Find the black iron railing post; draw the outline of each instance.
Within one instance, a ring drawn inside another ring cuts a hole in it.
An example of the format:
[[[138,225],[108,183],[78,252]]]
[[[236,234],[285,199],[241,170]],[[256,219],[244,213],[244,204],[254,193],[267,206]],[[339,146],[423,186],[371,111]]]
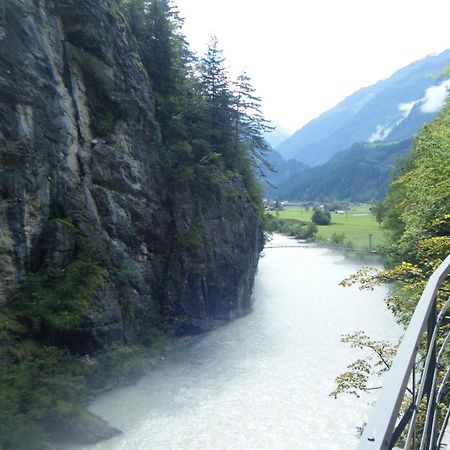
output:
[[[436,352],[437,330],[437,313],[436,296],[435,296],[428,320],[427,327],[427,338],[428,350],[431,354],[429,367],[426,381],[425,390],[427,397],[427,410],[432,412],[428,416],[425,426],[428,446],[427,448],[432,449],[436,449],[436,437],[433,425],[434,412],[436,408],[436,392],[434,380],[437,374],[437,356]],[[436,331],[436,338],[433,340],[433,335]]]
[[[413,390],[412,399],[412,404],[416,406],[416,364],[413,365],[412,374],[412,392]],[[413,426],[412,443],[412,449],[415,450],[416,446],[416,426],[414,422]]]

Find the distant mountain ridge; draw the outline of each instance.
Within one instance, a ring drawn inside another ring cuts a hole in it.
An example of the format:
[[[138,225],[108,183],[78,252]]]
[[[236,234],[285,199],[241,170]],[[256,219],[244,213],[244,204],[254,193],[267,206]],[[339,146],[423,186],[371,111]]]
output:
[[[430,55],[395,72],[391,77],[359,90],[345,99],[336,106],[317,117],[275,148],[286,159],[295,159],[313,167],[325,163],[335,154],[357,142],[369,142],[406,139],[416,133],[424,123],[432,120],[445,99],[446,88],[450,86],[450,80],[440,80],[434,77],[450,63],[450,49],[438,55]]]
[[[261,167],[266,176],[264,180],[262,180],[265,192],[265,196],[269,198],[279,198],[279,187],[283,186],[288,180],[293,179],[309,169],[309,167],[303,163],[292,159],[286,161],[279,153],[273,150],[267,155],[267,161],[275,171],[273,172]]]
[[[382,199],[386,192],[396,161],[401,157],[409,153],[412,146],[412,138],[400,141],[392,142],[358,143],[343,151],[339,152],[323,165],[305,169],[293,174],[280,183],[274,193],[273,198],[311,201],[310,200],[322,201],[345,200],[360,202],[369,202]]]
[[[265,134],[265,138],[267,142],[270,146],[275,147],[284,141],[291,136],[292,132],[277,124],[270,124],[275,127],[274,128],[273,130],[266,133]]]

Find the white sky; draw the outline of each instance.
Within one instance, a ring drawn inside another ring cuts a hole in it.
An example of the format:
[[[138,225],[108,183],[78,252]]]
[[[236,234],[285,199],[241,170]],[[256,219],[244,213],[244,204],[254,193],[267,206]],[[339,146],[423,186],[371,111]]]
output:
[[[226,58],[226,62],[233,77],[244,69],[252,79],[257,92],[263,99],[264,111],[268,119],[290,130],[294,131],[312,119],[361,87],[370,85],[379,80],[388,77],[396,70],[431,53],[438,53],[450,47],[450,0],[191,0],[174,0],[185,20],[184,32],[195,53],[203,53],[211,34],[215,33]]]

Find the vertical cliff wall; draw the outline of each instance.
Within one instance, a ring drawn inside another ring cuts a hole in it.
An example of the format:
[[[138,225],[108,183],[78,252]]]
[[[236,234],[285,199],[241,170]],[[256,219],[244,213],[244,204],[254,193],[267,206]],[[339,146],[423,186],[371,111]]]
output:
[[[235,177],[222,184],[210,200],[200,200],[189,190],[168,182],[158,162],[161,148],[151,89],[127,27],[113,0],[4,0],[0,52],[0,305],[7,305],[28,272],[65,268],[76,256],[79,235],[88,241],[106,274],[81,325],[52,336],[82,354],[92,352],[114,343],[131,343],[151,335],[150,328],[160,323],[179,332],[209,329],[219,323],[241,316],[250,310],[253,280],[262,243],[259,219],[239,178]]]

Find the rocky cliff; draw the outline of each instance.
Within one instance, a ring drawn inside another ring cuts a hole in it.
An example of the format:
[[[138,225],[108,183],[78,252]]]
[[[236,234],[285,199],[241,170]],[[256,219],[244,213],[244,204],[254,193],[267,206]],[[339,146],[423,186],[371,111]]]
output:
[[[151,339],[151,327],[160,324],[180,333],[207,330],[218,324],[245,314],[250,310],[252,285],[262,241],[260,220],[239,177],[229,177],[207,201],[198,198],[193,191],[168,180],[160,166],[160,130],[155,118],[153,95],[128,28],[113,0],[4,0],[1,13],[0,68],[0,278],[0,305],[8,305],[27,273],[63,269],[73,261],[79,250],[78,235],[86,239],[106,273],[81,324],[62,332],[49,331],[48,338],[81,354],[91,353],[111,345]]]

